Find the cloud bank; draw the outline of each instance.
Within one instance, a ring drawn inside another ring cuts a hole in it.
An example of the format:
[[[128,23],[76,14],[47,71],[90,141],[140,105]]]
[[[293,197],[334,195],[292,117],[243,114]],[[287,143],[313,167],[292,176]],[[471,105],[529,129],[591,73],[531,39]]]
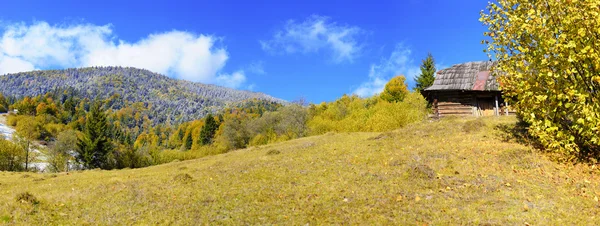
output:
[[[322,51],[330,51],[332,60],[337,63],[346,62],[351,62],[360,55],[362,47],[357,40],[363,32],[360,28],[354,26],[340,25],[334,22],[330,22],[329,18],[321,16],[312,16],[301,22],[297,22],[292,20],[288,21],[284,27],[275,33],[271,40],[264,41],[260,41],[263,50],[270,53],[275,54],[312,53]]]
[[[1,27],[2,34],[0,38],[0,74],[11,73],[57,67],[61,68],[72,67],[101,66],[126,66],[142,68],[168,75],[175,78],[198,82],[217,84],[235,88],[240,87],[246,80],[244,72],[240,71],[229,74],[221,72],[229,57],[225,48],[218,46],[220,39],[213,36],[180,31],[174,31],[152,34],[136,42],[130,42],[119,40],[113,32],[111,25],[100,26],[91,24],[51,25],[45,22],[37,22],[29,25],[24,23],[11,24]]]

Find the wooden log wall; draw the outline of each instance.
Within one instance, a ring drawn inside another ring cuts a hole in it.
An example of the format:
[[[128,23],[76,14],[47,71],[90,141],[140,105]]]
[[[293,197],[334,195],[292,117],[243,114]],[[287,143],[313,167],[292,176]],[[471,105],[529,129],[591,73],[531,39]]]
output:
[[[500,98],[500,92],[472,91],[440,91],[435,93],[429,97],[434,97],[433,101],[434,115],[439,117],[450,116],[474,116],[495,115],[495,97],[497,94]],[[502,106],[498,111],[499,115],[506,115],[506,107]],[[513,115],[516,113],[509,106],[509,115]],[[499,98],[499,102],[501,103],[504,101]]]
[[[465,105],[461,103],[453,102],[439,102],[438,105],[438,111],[440,116],[448,116],[452,115],[461,116],[472,116],[473,114],[473,106],[469,105]]]
[[[504,106],[504,101],[500,92],[498,91],[439,91],[428,93],[428,100],[431,101],[433,107],[434,117],[454,116],[478,116],[495,115],[496,111],[495,97],[498,96],[499,108],[497,112],[500,115],[507,115],[507,109],[508,111],[508,115],[515,115],[516,113],[513,108]]]
[[[449,116],[472,116],[474,113],[475,99],[473,96],[458,92],[448,92],[444,93],[440,93],[438,96],[438,100],[437,109],[440,117]]]

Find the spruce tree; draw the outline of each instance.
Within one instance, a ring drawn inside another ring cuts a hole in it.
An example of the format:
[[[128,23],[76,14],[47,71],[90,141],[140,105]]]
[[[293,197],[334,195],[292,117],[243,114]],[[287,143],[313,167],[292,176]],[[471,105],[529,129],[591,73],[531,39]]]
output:
[[[435,62],[433,57],[431,53],[429,53],[426,59],[422,60],[422,65],[420,66],[421,74],[416,78],[415,79],[416,85],[414,89],[415,91],[420,92],[422,91],[433,84],[435,77],[436,68],[435,67]]]
[[[218,123],[210,113],[205,119],[205,123],[201,130],[200,134],[200,138],[199,140],[201,145],[207,145],[212,143],[214,137],[216,132],[219,127]]]
[[[192,135],[191,131],[190,131],[185,138],[184,145],[185,145],[185,149],[187,150],[191,149],[193,142]]]
[[[78,161],[82,163],[84,167],[89,169],[94,168],[101,168],[106,169],[108,161],[107,157],[113,148],[110,140],[107,135],[108,129],[107,119],[105,113],[102,111],[99,103],[94,103],[86,117],[86,120],[84,128],[84,135],[79,139],[77,144],[79,148],[77,157]]]

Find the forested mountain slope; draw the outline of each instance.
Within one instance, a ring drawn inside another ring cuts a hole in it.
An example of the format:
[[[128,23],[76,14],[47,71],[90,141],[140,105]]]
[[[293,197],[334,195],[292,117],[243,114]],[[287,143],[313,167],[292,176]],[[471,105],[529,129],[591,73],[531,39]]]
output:
[[[181,122],[199,118],[210,112],[215,112],[222,109],[227,105],[249,99],[255,99],[279,102],[283,101],[262,93],[238,90],[222,87],[174,79],[147,70],[128,67],[90,67],[74,69],[33,71],[0,76],[0,92],[7,96],[21,97],[42,95],[49,92],[71,89],[78,93],[82,98],[114,99],[111,108],[118,109],[127,104],[142,102],[151,106],[157,122],[163,122],[168,119],[173,122]]]

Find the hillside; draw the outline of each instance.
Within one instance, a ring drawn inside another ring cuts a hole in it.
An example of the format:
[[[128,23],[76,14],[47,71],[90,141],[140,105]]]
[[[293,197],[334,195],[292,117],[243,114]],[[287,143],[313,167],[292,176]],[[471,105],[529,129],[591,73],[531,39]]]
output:
[[[155,122],[162,122],[168,119],[173,122],[182,122],[200,118],[209,112],[215,112],[222,109],[229,104],[234,104],[249,99],[255,99],[279,102],[283,101],[265,94],[222,87],[174,79],[146,70],[127,67],[92,67],[85,68],[58,70],[48,70],[25,72],[0,76],[0,92],[7,96],[21,97],[43,95],[51,91],[70,89],[75,90],[80,97],[107,99],[116,94],[121,98],[115,98],[112,108],[118,109],[127,104],[142,102],[151,106],[154,113]]]
[[[93,171],[53,174],[0,172],[0,222],[22,224],[165,224],[195,225],[200,223],[219,224],[389,224],[470,224],[502,225],[507,224],[564,225],[599,224],[598,197],[600,193],[598,169],[583,165],[571,166],[550,161],[548,156],[518,143],[506,134],[516,120],[509,117],[479,119],[446,119],[441,121],[418,123],[393,132],[381,133],[334,133],[241,150],[200,159],[131,170]]]

